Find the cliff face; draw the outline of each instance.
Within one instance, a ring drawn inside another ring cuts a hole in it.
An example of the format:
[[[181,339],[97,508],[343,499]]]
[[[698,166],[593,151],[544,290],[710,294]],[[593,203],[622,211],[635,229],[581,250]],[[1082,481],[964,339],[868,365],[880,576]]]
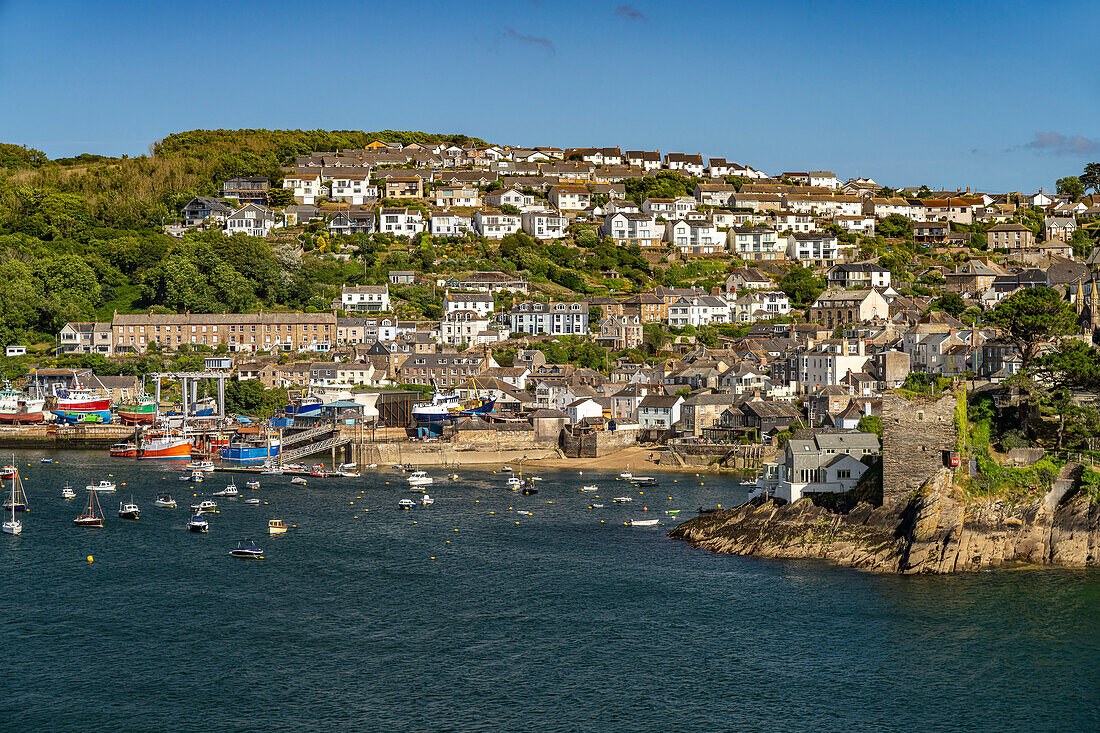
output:
[[[940,471],[914,497],[877,509],[863,503],[846,515],[835,515],[805,499],[780,507],[770,500],[759,506],[744,505],[725,512],[700,516],[676,527],[669,536],[715,552],[776,558],[819,558],[847,566],[879,572],[916,573],[942,573],[983,568],[1015,561],[1080,567],[1100,563],[1100,505],[1092,504],[1086,495],[1075,495],[1050,510],[1042,500],[1014,507],[999,501],[962,503],[949,496],[949,472]]]

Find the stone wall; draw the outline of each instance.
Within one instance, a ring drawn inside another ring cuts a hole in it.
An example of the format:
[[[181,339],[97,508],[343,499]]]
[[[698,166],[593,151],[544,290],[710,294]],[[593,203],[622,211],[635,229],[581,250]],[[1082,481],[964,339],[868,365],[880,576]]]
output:
[[[883,398],[883,475],[884,507],[904,498],[920,487],[944,465],[944,452],[954,450],[956,445],[955,410],[958,398],[953,394],[948,394],[934,402],[909,402],[892,394]]]

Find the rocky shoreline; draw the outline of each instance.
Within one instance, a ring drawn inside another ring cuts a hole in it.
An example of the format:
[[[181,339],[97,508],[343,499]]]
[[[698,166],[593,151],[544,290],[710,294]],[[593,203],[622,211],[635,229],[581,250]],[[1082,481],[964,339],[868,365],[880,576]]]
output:
[[[1070,494],[1051,505],[1050,498],[1017,505],[998,500],[961,502],[952,495],[951,474],[942,470],[911,496],[878,509],[863,503],[847,514],[835,514],[805,499],[781,506],[770,500],[759,505],[745,504],[734,509],[694,518],[676,527],[668,536],[712,552],[773,558],[814,558],[873,572],[916,574],[939,574],[980,569],[1017,562],[1077,567],[1100,563],[1100,506],[1083,493]]]

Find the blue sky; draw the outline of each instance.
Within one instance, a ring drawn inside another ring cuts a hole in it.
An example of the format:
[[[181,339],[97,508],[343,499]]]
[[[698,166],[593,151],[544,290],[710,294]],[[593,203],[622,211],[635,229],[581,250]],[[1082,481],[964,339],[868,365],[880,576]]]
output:
[[[1047,188],[1100,156],[1100,65],[1096,61],[1100,3],[942,2],[698,2],[509,0],[465,4],[436,2],[306,4],[277,1],[218,4],[0,1],[0,141],[30,145],[57,157],[86,152],[141,155],[152,141],[174,131],[203,128],[415,129],[466,133],[504,144],[573,146],[606,145],[720,156],[770,171],[832,168],[843,178],[868,175],[885,184],[999,190]]]

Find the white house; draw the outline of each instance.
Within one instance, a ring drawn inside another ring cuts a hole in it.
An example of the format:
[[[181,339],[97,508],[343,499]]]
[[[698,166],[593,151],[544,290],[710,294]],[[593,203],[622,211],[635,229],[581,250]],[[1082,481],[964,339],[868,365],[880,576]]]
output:
[[[314,204],[317,197],[323,195],[324,190],[322,184],[320,173],[295,173],[284,176],[283,188],[293,190],[296,203],[301,204]]]
[[[638,406],[638,421],[643,429],[655,429],[670,430],[675,423],[679,422],[683,397],[676,395],[671,396],[652,394],[644,396]]]
[[[500,239],[507,235],[519,231],[521,224],[521,215],[506,214],[493,210],[479,210],[474,212],[474,223],[476,231],[483,237],[490,239]]]
[[[265,237],[276,224],[276,217],[274,212],[266,207],[255,204],[248,204],[228,214],[225,231],[227,235],[242,233],[254,236]]]
[[[335,174],[330,182],[331,198],[336,200],[345,201],[357,206],[363,204],[368,200],[378,199],[378,188],[370,183],[369,174],[342,174]]]
[[[382,208],[379,215],[379,225],[378,230],[383,233],[388,233],[400,236],[410,237],[425,231],[425,224],[421,210],[416,209],[398,208]]]
[[[699,177],[703,176],[705,166],[704,165],[701,154],[692,154],[670,153],[666,155],[666,167],[670,170],[677,171],[687,175]]]
[[[556,239],[564,237],[568,222],[566,218],[555,211],[526,211],[522,214],[521,221],[523,231],[535,238],[543,240]]]
[[[831,267],[844,259],[848,252],[852,251],[856,245],[847,243],[840,243],[835,235],[822,232],[814,233],[791,233],[787,239],[787,259],[796,260],[804,266],[819,266]]]
[[[831,171],[809,171],[807,174],[809,186],[830,188],[835,190],[841,188],[841,183],[835,174]]]
[[[524,302],[515,304],[509,314],[511,331],[521,333],[559,335],[588,334],[589,314],[588,304],[583,302],[557,302],[551,303]]]
[[[346,311],[369,311],[374,312],[390,310],[390,298],[387,284],[383,285],[365,285],[353,286],[343,285],[341,291],[341,306]]]
[[[430,233],[434,236],[460,236],[468,232],[474,232],[473,220],[470,216],[447,211],[430,213]]]
[[[610,237],[620,246],[636,244],[642,247],[654,247],[660,244],[664,229],[663,225],[659,225],[651,214],[619,212],[606,217],[601,227],[601,235]]]
[[[749,226],[730,229],[727,233],[727,239],[734,254],[747,261],[781,261],[786,259],[787,241],[779,239],[778,233],[775,229],[764,226]]]
[[[444,185],[436,188],[433,192],[435,206],[443,208],[454,207],[460,207],[473,208],[481,205],[478,189],[474,186],[458,185]]]
[[[454,292],[446,291],[443,302],[444,312],[461,311],[472,311],[483,317],[488,317],[494,310],[494,302],[492,294],[481,292]]]
[[[680,256],[685,257],[716,254],[725,252],[726,233],[718,231],[717,225],[705,220],[680,220],[667,225],[667,238],[675,248]]]
[[[499,207],[506,204],[514,206],[520,210],[524,210],[534,205],[534,196],[526,194],[515,187],[511,187],[491,192],[484,195],[484,201],[487,206]]]
[[[589,397],[584,397],[574,401],[566,407],[565,413],[569,418],[571,424],[578,424],[587,418],[598,418],[602,417],[603,411],[603,407],[595,398]]]
[[[629,166],[636,168],[641,168],[646,171],[659,170],[661,167],[661,156],[659,151],[625,151],[624,156]]]
[[[439,325],[439,334],[440,342],[445,345],[474,344],[478,342],[478,337],[489,329],[489,319],[471,310],[455,310],[444,313]]]
[[[560,211],[583,211],[591,206],[591,194],[584,185],[561,184],[550,187],[549,198],[552,204]]]

